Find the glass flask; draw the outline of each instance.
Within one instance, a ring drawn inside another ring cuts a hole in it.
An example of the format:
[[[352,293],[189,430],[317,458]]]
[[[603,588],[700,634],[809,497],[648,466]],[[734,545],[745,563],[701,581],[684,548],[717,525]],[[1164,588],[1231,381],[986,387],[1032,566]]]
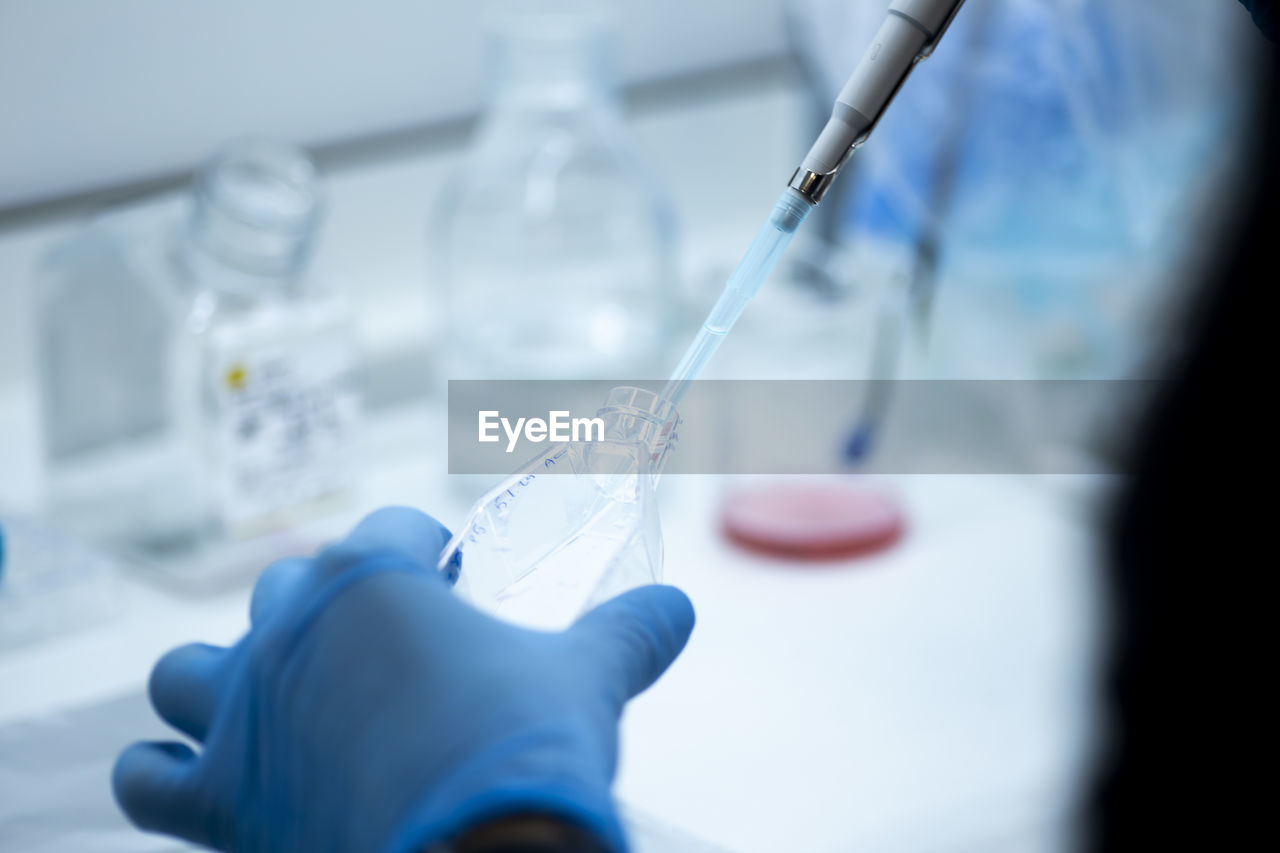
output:
[[[679,417],[672,404],[643,388],[619,387],[612,390],[597,416],[604,421],[603,440],[555,444],[478,501],[441,556],[440,568],[455,580],[457,591],[481,609],[518,624],[545,629],[566,628],[582,611],[633,587],[662,580],[662,539],[654,489],[667,455],[676,442]]]
[[[571,378],[657,375],[669,329],[672,282],[673,220],[670,205],[643,163],[624,126],[611,82],[609,25],[596,3],[560,1],[495,4],[489,17],[494,78],[489,106],[463,165],[444,189],[434,220],[435,258],[448,292],[453,336],[444,363],[449,378]]]
[[[147,557],[175,557],[211,541],[248,538],[307,518],[349,494],[354,479],[353,442],[358,420],[348,314],[339,298],[313,285],[305,274],[322,207],[314,167],[304,152],[287,145],[253,139],[229,145],[210,158],[195,177],[187,218],[172,229],[131,229],[129,215],[107,216],[53,249],[39,271],[37,296],[40,386],[50,515],[66,527],[91,539]]]

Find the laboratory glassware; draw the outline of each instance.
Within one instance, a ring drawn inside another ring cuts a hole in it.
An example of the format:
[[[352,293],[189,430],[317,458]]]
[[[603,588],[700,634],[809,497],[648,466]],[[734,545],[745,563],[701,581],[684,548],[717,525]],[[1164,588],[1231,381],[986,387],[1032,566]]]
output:
[[[870,555],[889,547],[900,539],[905,529],[904,511],[899,500],[891,491],[864,484],[861,480],[821,476],[767,479],[731,491],[725,498],[721,511],[721,528],[726,537],[740,546],[765,554],[793,559],[824,560]]]
[[[310,517],[347,497],[354,483],[353,445],[359,421],[348,314],[340,298],[313,283],[307,269],[322,206],[313,164],[300,149],[260,139],[229,144],[208,160],[195,177],[186,220],[166,229],[131,229],[127,213],[106,216],[51,250],[40,271],[37,299],[40,383],[50,512],[59,522],[89,538],[154,559],[181,555],[220,540],[245,539]]]
[[[584,610],[633,587],[662,580],[663,545],[654,489],[668,454],[676,443],[679,417],[673,405],[652,392],[631,386],[612,389],[598,415],[604,422],[603,440],[554,444],[479,500],[442,554],[439,568],[456,580],[457,591],[482,609],[519,624],[548,629],[565,627]]]
[[[628,135],[611,82],[611,26],[597,4],[564,1],[500,4],[489,17],[494,78],[490,102],[465,161],[442,191],[432,223],[436,262],[448,292],[452,337],[442,359],[449,378],[611,378],[653,375],[660,369],[672,316],[674,222],[671,206]]]

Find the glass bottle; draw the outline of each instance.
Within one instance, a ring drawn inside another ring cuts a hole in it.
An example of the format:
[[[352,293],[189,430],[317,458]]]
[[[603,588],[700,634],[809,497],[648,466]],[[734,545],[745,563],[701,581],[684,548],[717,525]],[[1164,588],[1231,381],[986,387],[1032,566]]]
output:
[[[490,15],[494,84],[489,106],[465,162],[443,191],[435,220],[436,258],[448,290],[453,336],[445,358],[449,378],[543,378],[657,376],[669,330],[672,289],[673,219],[670,206],[629,139],[611,83],[609,27],[596,4],[562,1],[501,4]]]
[[[195,177],[187,219],[171,235],[135,235],[108,218],[53,249],[42,268],[38,303],[42,404],[51,513],[66,525],[95,539],[150,557],[178,556],[213,540],[246,538],[302,520],[347,496],[354,481],[353,442],[358,420],[348,315],[340,299],[316,287],[305,274],[321,211],[318,182],[310,159],[296,147],[260,140],[232,143],[211,157]]]
[[[633,587],[662,580],[662,539],[654,489],[666,458],[676,441],[679,416],[672,404],[649,391],[630,387],[613,388],[597,416],[604,421],[603,440],[555,444],[478,501],[441,556],[440,567],[454,579],[459,593],[484,610],[516,623],[547,629],[564,628],[584,610]]]
[[[108,217],[51,248],[36,275],[36,352],[47,509],[58,525],[97,543],[113,546],[156,544],[197,524],[198,502],[193,491],[175,499],[174,487],[198,482],[201,474],[185,440],[193,425],[178,418],[188,407],[177,404],[186,352],[180,345],[178,295],[165,288],[152,260]]]

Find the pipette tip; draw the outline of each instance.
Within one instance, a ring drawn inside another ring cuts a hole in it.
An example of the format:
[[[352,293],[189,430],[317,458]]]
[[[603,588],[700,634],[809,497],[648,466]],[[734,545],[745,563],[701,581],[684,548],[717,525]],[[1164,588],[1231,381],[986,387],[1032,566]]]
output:
[[[772,210],[769,223],[784,233],[794,233],[812,209],[813,205],[806,200],[801,194],[789,187],[780,197]]]

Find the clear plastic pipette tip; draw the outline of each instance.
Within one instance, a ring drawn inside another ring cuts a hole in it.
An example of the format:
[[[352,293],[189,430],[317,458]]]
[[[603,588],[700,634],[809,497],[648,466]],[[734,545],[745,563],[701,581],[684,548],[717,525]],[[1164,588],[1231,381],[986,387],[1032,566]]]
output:
[[[789,187],[777,201],[768,219],[729,278],[721,295],[709,313],[697,335],[673,372],[661,395],[676,405],[682,400],[691,382],[699,376],[750,300],[756,293],[775,265],[797,230],[813,206]]]

